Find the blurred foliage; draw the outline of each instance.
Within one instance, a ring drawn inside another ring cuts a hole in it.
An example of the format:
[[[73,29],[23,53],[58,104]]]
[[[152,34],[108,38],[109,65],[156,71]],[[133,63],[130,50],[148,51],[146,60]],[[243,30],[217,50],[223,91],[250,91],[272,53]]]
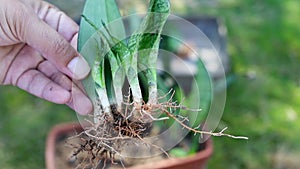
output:
[[[1,168],[6,169],[14,168],[25,169],[43,168],[44,164],[44,155],[46,136],[51,127],[56,124],[67,121],[72,121],[76,120],[75,112],[65,106],[54,105],[54,104],[44,101],[26,93],[14,87],[2,86],[0,88],[0,112],[1,116],[0,121],[0,164]]]
[[[288,169],[299,168],[300,164],[300,137],[298,133],[300,126],[300,81],[299,77],[300,67],[300,58],[298,54],[300,50],[300,7],[300,1],[296,0],[242,0],[171,0],[174,15],[185,15],[216,16],[223,20],[228,29],[228,51],[232,61],[233,72],[236,76],[235,82],[228,88],[226,106],[220,127],[229,126],[229,132],[250,137],[248,141],[235,140],[228,138],[214,138],[215,152],[209,163],[208,168],[252,169],[267,168],[284,168]],[[74,112],[65,106],[56,105],[43,101],[12,87],[0,86],[0,166],[5,169],[16,168],[25,169],[44,168],[44,146],[47,133],[51,126],[59,122],[77,120]]]
[[[231,133],[237,133],[250,137],[249,141],[234,140],[226,138],[214,138],[215,148],[215,152],[213,157],[210,162],[209,168],[246,168],[250,169],[265,168],[299,168],[300,164],[299,160],[300,144],[299,146],[300,136],[297,134],[300,128],[300,87],[299,68],[300,58],[298,54],[300,50],[300,24],[297,22],[300,18],[300,1],[294,0],[281,1],[279,0],[246,0],[242,1],[238,0],[222,0],[218,1],[198,1],[197,9],[191,6],[188,11],[196,15],[207,15],[220,17],[225,23],[228,29],[228,48],[232,61],[233,71],[236,75],[236,80],[228,90],[227,101],[222,123],[220,127],[228,126]],[[286,158],[285,154],[290,154]]]

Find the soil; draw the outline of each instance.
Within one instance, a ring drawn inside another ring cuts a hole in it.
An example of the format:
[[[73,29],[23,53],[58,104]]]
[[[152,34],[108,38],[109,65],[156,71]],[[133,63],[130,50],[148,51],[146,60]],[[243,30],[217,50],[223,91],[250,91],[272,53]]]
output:
[[[149,143],[143,139],[147,136],[156,136],[163,129],[154,127],[149,123],[140,121],[133,121],[129,118],[131,110],[125,107],[125,111],[121,113],[117,111],[115,106],[111,106],[112,115],[110,116],[103,112],[96,118],[100,120],[95,124],[90,121],[91,126],[87,128],[84,133],[76,132],[74,131],[59,138],[56,141],[56,153],[55,157],[57,169],[67,169],[78,168],[91,169],[97,167],[96,169],[106,168],[115,169],[127,168],[132,166],[136,166],[141,164],[154,163],[167,158],[169,154],[156,145],[162,145],[166,143],[156,140],[155,143]],[[189,147],[186,141],[178,145],[182,148]],[[140,157],[150,156],[154,154],[162,154],[148,158],[139,158]],[[168,114],[176,120],[177,117],[168,112]],[[138,158],[125,158],[123,157],[127,155]],[[102,110],[100,106],[96,106],[96,110]],[[185,126],[184,122],[177,119],[179,121]]]
[[[92,167],[90,166],[81,166],[82,162],[88,157],[91,157],[86,152],[80,153],[75,158],[74,153],[79,149],[74,147],[75,145],[82,144],[82,141],[80,137],[73,137],[73,136],[78,134],[77,132],[81,132],[79,131],[75,132],[77,131],[73,131],[64,135],[59,136],[56,141],[55,154],[55,161],[56,169],[72,169],[76,168],[81,169],[92,169]],[[145,164],[156,163],[159,161],[169,158],[174,158],[171,156],[172,157],[168,157],[163,153],[160,155],[149,158],[127,158],[122,160],[122,164],[120,161],[120,158],[116,157],[113,163],[110,159],[106,160],[106,164],[103,168],[103,159],[102,161],[102,165],[99,165],[97,169],[103,169],[101,168],[110,169],[122,169],[126,167],[127,168],[134,166],[143,165]],[[179,147],[188,151],[190,146],[191,146],[190,143],[189,139],[191,135],[188,135],[183,141],[176,146],[177,148]],[[205,149],[204,144],[200,144],[199,151],[203,149]]]
[[[79,144],[83,142],[78,138],[75,138],[71,140],[67,138],[73,137],[74,132],[73,134],[69,134],[64,136],[62,136],[57,140],[56,145],[55,155],[56,167],[58,169],[73,169],[77,167],[80,168],[88,169],[92,169],[92,167],[90,166],[80,166],[79,164],[84,160],[86,155],[88,154],[80,153],[76,159],[73,155],[76,150],[73,146],[76,144]],[[98,166],[99,169],[103,168],[116,169],[123,169],[125,165],[125,167],[129,167],[143,164],[156,162],[167,158],[162,153],[162,155],[149,158],[137,159],[132,158],[128,158],[127,157],[125,161],[122,161],[123,165],[120,162],[117,158],[112,162],[111,160],[107,160],[106,162],[106,166],[104,168],[103,165]]]

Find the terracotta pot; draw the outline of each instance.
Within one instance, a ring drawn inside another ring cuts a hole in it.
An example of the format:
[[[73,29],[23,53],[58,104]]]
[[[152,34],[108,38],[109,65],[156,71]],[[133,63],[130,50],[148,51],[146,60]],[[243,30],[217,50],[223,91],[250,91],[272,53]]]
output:
[[[154,163],[149,163],[144,165],[140,165],[127,168],[130,169],[204,169],[209,158],[212,155],[213,151],[213,147],[211,139],[210,139],[204,143],[205,148],[194,155],[182,158],[172,158],[164,160],[159,161]],[[48,136],[46,144],[46,150],[45,154],[46,162],[46,168],[49,169],[58,169],[54,167],[57,165],[56,164],[55,159],[55,151],[56,141],[62,136],[72,133],[76,130],[78,132],[82,131],[82,128],[80,124],[76,123],[67,123],[65,124],[60,124],[53,127]]]

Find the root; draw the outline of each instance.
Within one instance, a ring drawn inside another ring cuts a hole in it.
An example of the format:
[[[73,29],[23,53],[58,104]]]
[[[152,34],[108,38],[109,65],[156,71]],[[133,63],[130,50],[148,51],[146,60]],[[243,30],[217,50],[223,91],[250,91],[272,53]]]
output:
[[[227,127],[223,129],[219,132],[216,133],[207,131],[199,130],[200,126],[196,127],[197,128],[192,128],[183,123],[183,121],[179,120],[177,117],[166,110],[163,110],[167,115],[179,123],[183,128],[187,129],[192,132],[196,134],[206,135],[215,136],[225,136],[236,139],[246,139],[247,141],[248,137],[240,136],[236,136],[224,133],[228,128]]]
[[[247,137],[230,135],[225,133],[227,128],[225,128],[219,132],[202,131],[199,126],[194,129],[185,123],[190,120],[187,117],[172,113],[179,109],[184,110],[188,110],[192,112],[198,112],[202,110],[198,109],[190,109],[180,104],[182,103],[172,102],[175,91],[170,90],[166,95],[158,98],[158,102],[166,98],[169,94],[170,96],[167,101],[154,104],[143,103],[142,105],[135,104],[134,102],[130,102],[130,94],[124,98],[122,113],[117,110],[116,105],[111,106],[112,113],[109,115],[103,111],[98,113],[97,117],[89,117],[92,119],[96,118],[98,119],[96,124],[86,118],[86,122],[90,125],[84,131],[70,138],[71,139],[80,138],[81,142],[79,145],[70,144],[75,150],[71,158],[79,159],[77,157],[81,154],[85,154],[86,158],[79,161],[79,168],[84,168],[88,166],[94,168],[96,168],[102,165],[104,169],[108,162],[112,165],[118,164],[122,166],[126,166],[123,162],[124,156],[122,156],[122,152],[128,144],[137,145],[143,144],[150,148],[152,147],[159,150],[168,157],[168,153],[161,147],[145,140],[144,138],[150,134],[153,123],[157,121],[166,121],[172,119],[186,129],[195,134],[200,134],[203,138],[203,135],[220,136],[224,136],[236,139],[248,139]]]

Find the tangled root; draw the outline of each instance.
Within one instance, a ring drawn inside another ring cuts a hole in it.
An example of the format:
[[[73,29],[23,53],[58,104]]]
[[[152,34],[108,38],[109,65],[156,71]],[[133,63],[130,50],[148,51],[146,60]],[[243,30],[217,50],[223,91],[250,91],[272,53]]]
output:
[[[91,114],[90,119],[97,119],[97,123],[92,122],[91,120],[85,119],[89,126],[85,128],[85,130],[77,135],[70,138],[80,138],[81,143],[77,145],[71,145],[75,150],[71,158],[78,159],[79,155],[85,154],[85,158],[79,162],[81,164],[76,167],[79,168],[100,168],[105,168],[108,162],[113,165],[116,164],[120,164],[125,168],[122,161],[124,157],[121,152],[127,150],[123,148],[130,144],[135,145],[143,144],[149,147],[154,147],[163,153],[167,156],[169,155],[160,147],[144,140],[144,138],[150,135],[153,122],[172,119],[186,129],[195,134],[218,136],[225,136],[238,139],[248,139],[247,137],[235,136],[223,133],[227,128],[224,129],[216,133],[200,130],[199,126],[195,128],[190,127],[184,123],[190,119],[176,114],[174,112],[179,109],[194,112],[201,111],[197,109],[190,109],[181,105],[180,103],[172,102],[173,95],[175,94],[170,91],[171,97],[166,101],[159,103],[159,101],[163,99],[168,95],[158,98],[158,104],[151,104],[145,103],[141,105],[136,104],[129,101],[130,96],[126,96],[122,112],[117,111],[116,105],[111,105],[111,114],[109,114],[102,112],[96,118]]]

